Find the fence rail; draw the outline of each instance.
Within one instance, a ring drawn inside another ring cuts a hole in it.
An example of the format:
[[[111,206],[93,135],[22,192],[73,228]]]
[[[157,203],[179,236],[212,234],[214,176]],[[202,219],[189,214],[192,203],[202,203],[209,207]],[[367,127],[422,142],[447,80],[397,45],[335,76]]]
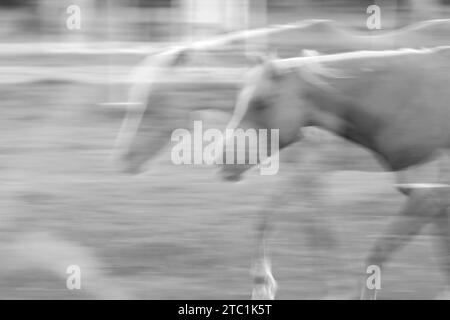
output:
[[[71,82],[89,84],[131,84],[136,82],[130,76],[131,66],[110,66],[104,65],[102,66],[72,67],[0,67],[0,84],[16,84],[49,81]],[[234,67],[219,68],[217,67],[189,67],[183,67],[176,78],[163,78],[159,82],[180,83],[235,83],[244,72],[244,68]],[[145,78],[141,82],[146,83]]]

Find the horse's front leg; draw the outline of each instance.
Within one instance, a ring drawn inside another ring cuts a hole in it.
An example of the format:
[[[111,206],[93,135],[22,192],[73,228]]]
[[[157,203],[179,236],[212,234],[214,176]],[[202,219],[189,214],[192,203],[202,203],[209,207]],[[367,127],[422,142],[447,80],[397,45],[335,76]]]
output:
[[[252,300],[271,300],[275,299],[275,297],[278,285],[272,274],[271,270],[271,266],[270,259],[266,256],[256,260],[252,270],[252,274],[254,282],[254,287],[252,291]]]
[[[268,209],[263,210],[260,222],[257,229],[257,245],[256,256],[254,259],[253,265],[251,269],[251,275],[252,275],[254,284],[251,296],[252,300],[274,300],[278,286],[272,274],[271,267],[271,262],[267,252],[266,242],[268,230],[270,227],[269,222],[272,212],[275,208],[272,206],[278,201],[273,201]]]
[[[417,189],[410,192],[409,198],[400,215],[395,218],[389,226],[387,232],[380,238],[372,249],[367,261],[367,267],[371,266],[378,268],[382,273],[382,266],[391,256],[396,251],[408,242],[413,237],[421,231],[422,227],[440,215],[443,209],[439,193],[434,190]],[[369,275],[364,276],[363,288],[361,296],[361,299],[367,299],[372,300],[376,299],[377,289],[368,286],[367,280]]]

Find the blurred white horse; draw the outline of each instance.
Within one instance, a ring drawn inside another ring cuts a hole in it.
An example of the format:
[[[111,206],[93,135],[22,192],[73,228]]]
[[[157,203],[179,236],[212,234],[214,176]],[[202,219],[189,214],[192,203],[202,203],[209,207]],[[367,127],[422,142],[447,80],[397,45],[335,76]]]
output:
[[[170,86],[165,85],[164,78],[169,77],[173,78],[175,72],[184,72],[178,66],[183,65],[189,56],[199,50],[209,50],[236,41],[248,40],[253,37],[297,29],[307,33],[320,30],[327,39],[333,40],[330,44],[330,51],[345,51],[369,49],[388,49],[406,47],[436,46],[440,44],[434,36],[448,30],[450,20],[438,20],[422,22],[403,29],[374,36],[357,35],[340,28],[328,21],[311,20],[289,25],[272,27],[235,33],[207,40],[170,49],[147,59],[137,66],[134,75],[134,84],[131,88],[127,103],[125,104],[128,108],[113,149],[113,156],[122,169],[129,172],[138,173],[146,169],[146,164],[156,156],[169,140],[170,132],[177,128],[178,122],[173,120],[173,114],[184,115],[186,120],[188,115],[196,109],[182,105],[171,105],[170,110],[158,101],[165,95],[170,95]],[[274,280],[270,273],[270,265],[266,259],[255,259],[263,263],[254,268],[255,274],[264,274],[268,275],[270,281]],[[266,289],[267,297],[271,298],[275,296],[274,292]],[[254,295],[260,297],[261,290],[256,290]],[[275,292],[276,285],[272,282],[271,288]],[[266,239],[263,231],[261,239]],[[230,112],[232,106],[226,111]],[[261,278],[257,275],[254,278]]]

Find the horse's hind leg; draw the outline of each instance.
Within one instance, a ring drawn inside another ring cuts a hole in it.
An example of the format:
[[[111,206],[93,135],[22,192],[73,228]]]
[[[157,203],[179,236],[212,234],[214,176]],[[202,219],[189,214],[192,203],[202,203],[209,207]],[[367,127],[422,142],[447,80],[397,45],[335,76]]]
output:
[[[447,209],[442,212],[440,216],[436,217],[435,223],[438,234],[440,248],[439,253],[439,257],[440,263],[443,267],[443,270],[445,274],[445,287],[446,285],[444,292],[440,294],[437,298],[438,299],[450,300],[450,209]]]
[[[443,209],[439,198],[439,194],[431,190],[424,190],[416,189],[411,192],[405,206],[401,212],[389,226],[387,232],[376,243],[372,249],[367,260],[367,266],[377,266],[382,272],[382,265],[390,258],[392,254],[408,242],[412,237],[416,235],[421,231],[422,227],[436,218]],[[372,289],[368,288],[367,283],[368,274],[365,275],[361,299],[376,299],[376,289]]]

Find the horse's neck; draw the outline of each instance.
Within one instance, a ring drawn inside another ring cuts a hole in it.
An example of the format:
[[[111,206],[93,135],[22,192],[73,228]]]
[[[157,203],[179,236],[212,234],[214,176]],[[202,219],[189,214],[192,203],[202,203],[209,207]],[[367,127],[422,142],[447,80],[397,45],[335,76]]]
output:
[[[307,125],[312,126],[316,126],[339,135],[343,134],[343,131],[346,126],[345,121],[338,115],[328,111],[329,110],[325,110],[318,108],[312,108],[309,113],[308,118]]]
[[[368,148],[373,148],[372,137],[369,133],[372,126],[376,125],[377,120],[373,110],[366,110],[366,106],[356,98],[352,97],[354,88],[358,88],[359,83],[363,77],[371,76],[360,70],[360,64],[345,69],[344,72],[348,72],[350,78],[338,79],[326,79],[331,89],[326,88],[312,84],[308,84],[306,90],[309,104],[308,121],[308,125],[317,126],[349,140],[363,145]]]
[[[323,68],[336,69],[349,77],[338,77],[316,74],[308,75],[313,81],[305,77],[300,85],[303,89],[301,96],[306,99],[309,112],[309,125],[318,126],[365,147],[381,157],[392,169],[399,169],[425,160],[431,152],[439,148],[448,148],[450,139],[448,132],[447,112],[448,96],[445,85],[448,81],[448,74],[439,69],[441,65],[445,66],[446,60],[442,58],[444,48],[429,53],[405,51],[403,55],[394,55],[363,57],[353,60],[326,63]],[[426,87],[424,98],[417,101],[412,97]],[[423,109],[423,104],[431,101],[432,105],[428,106],[429,112]],[[410,123],[418,124],[413,128]]]

